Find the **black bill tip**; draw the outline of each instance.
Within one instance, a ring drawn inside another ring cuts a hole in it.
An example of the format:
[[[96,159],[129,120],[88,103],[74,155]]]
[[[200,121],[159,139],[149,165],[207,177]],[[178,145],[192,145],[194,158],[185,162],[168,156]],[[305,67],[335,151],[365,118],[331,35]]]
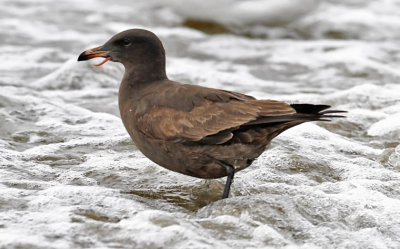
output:
[[[91,58],[87,52],[85,51],[81,53],[78,58],[77,61],[83,61],[91,59]]]

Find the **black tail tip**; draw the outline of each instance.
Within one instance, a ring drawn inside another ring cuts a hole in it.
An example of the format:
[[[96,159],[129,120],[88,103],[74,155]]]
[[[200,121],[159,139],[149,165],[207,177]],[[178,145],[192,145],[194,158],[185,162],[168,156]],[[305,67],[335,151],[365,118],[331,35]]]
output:
[[[310,114],[317,114],[324,110],[325,110],[331,107],[330,105],[323,105],[305,104],[291,104],[291,107],[295,109],[297,113]]]
[[[347,113],[347,111],[339,110],[327,110],[332,106],[328,105],[323,105],[303,104],[291,104],[291,107],[295,109],[298,114],[307,114],[313,116],[318,120],[322,121],[326,121],[331,118],[344,118],[347,116],[339,115],[335,115],[338,114],[343,113]]]

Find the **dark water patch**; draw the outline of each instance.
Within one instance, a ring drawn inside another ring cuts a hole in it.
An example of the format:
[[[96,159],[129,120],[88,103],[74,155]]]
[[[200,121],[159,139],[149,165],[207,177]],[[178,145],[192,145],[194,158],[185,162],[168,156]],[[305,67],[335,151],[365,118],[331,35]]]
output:
[[[130,185],[129,178],[130,177],[124,177],[120,169],[118,173],[112,173],[107,170],[97,169],[95,170],[91,170],[87,172],[85,172],[84,176],[95,180],[99,186],[107,187],[108,188],[123,189]],[[134,169],[130,171],[134,172]]]
[[[359,38],[353,34],[354,35],[349,36],[349,34],[340,30],[328,30],[323,34],[325,38],[332,39],[342,40],[345,39],[349,39],[353,38],[354,39]]]
[[[125,152],[136,151],[138,150],[136,146],[133,141],[129,138],[127,138],[127,139],[120,142],[114,145],[109,149],[111,149],[118,152]]]
[[[49,132],[43,131],[19,131],[11,135],[11,137],[14,142],[19,144],[25,148],[34,147],[38,145],[44,145],[57,143],[61,143],[65,142],[65,139],[55,134]],[[34,139],[34,141],[31,140]]]
[[[184,26],[198,30],[208,34],[221,34],[232,33],[232,31],[226,27],[222,25],[215,22],[202,20],[190,19],[188,19],[183,22],[183,26]]]
[[[130,190],[123,193],[137,195],[149,199],[159,199],[164,200],[171,204],[176,205],[185,209],[191,212],[196,212],[201,208],[221,199],[222,192],[223,188],[223,184],[216,182],[206,181],[206,183],[195,186],[182,186],[170,187],[156,190],[142,189]]]
[[[29,161],[33,159],[37,162],[42,164],[46,164],[52,167],[78,165],[86,161],[86,159],[84,156],[80,156],[78,155],[65,153],[63,154],[58,154],[56,153],[52,155],[39,155],[32,158],[25,158],[25,160]]]
[[[181,194],[176,194],[174,191],[162,190],[156,192],[151,190],[145,189],[143,190],[131,190],[128,192],[123,192],[123,194],[130,194],[139,196],[148,199],[160,200],[164,200],[168,202],[193,212],[199,209],[199,208],[195,203],[191,202],[188,198]]]
[[[28,207],[28,201],[22,198],[22,196],[20,196],[17,198],[9,197],[7,198],[0,196],[0,211],[4,211],[4,212],[12,210],[18,211],[22,211],[27,209]]]
[[[384,143],[384,147],[387,148],[393,148],[397,147],[400,143],[398,140],[394,140],[396,141],[385,141]]]
[[[80,209],[74,212],[75,214],[91,220],[102,222],[112,223],[116,223],[120,221],[121,219],[117,217],[113,217],[98,211],[91,209]],[[78,222],[83,220],[79,220],[81,219],[77,217],[73,217],[73,222]]]
[[[47,184],[43,183],[25,182],[19,182],[15,181],[11,182],[10,181],[8,182],[3,182],[1,183],[11,188],[21,189],[28,190],[42,190],[47,188],[48,186]]]

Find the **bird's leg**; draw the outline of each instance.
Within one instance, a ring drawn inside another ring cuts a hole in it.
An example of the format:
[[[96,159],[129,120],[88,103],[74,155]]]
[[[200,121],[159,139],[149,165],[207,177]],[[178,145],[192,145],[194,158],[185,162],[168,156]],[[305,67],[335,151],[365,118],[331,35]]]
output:
[[[222,197],[222,199],[228,198],[230,190],[231,185],[233,181],[234,173],[234,167],[228,164],[221,162],[221,164],[224,168],[225,167],[227,174],[227,178],[225,186]]]

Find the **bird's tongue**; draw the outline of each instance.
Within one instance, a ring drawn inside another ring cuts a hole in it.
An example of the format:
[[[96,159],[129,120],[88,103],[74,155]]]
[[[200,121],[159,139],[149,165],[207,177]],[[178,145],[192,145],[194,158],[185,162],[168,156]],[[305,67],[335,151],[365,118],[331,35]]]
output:
[[[109,60],[111,59],[111,57],[107,57],[105,60],[98,64],[94,64],[94,66],[100,66],[104,64]]]

